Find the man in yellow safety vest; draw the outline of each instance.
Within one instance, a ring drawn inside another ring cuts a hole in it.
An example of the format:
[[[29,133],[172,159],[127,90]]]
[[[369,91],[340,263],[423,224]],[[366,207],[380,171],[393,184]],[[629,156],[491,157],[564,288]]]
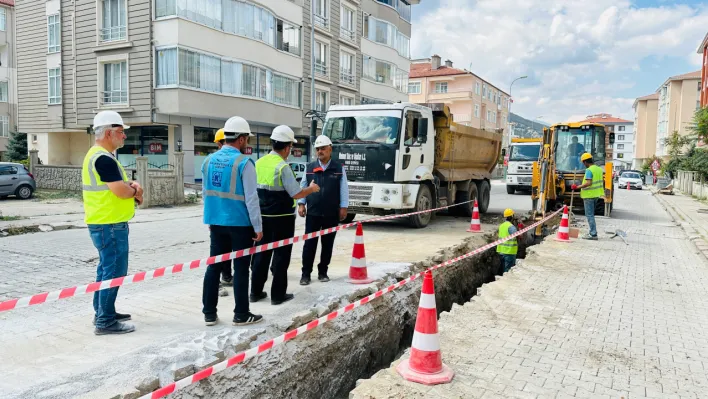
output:
[[[96,282],[126,276],[128,271],[129,235],[128,221],[133,218],[135,211],[135,202],[142,203],[143,188],[136,182],[130,181],[123,167],[113,154],[119,148],[123,147],[126,136],[123,129],[128,129],[119,114],[113,111],[101,111],[94,117],[93,128],[95,135],[95,144],[84,157],[82,172],[83,200],[85,212],[85,220],[93,243],[99,254]],[[135,326],[124,322],[131,319],[131,315],[116,313],[115,304],[118,291],[118,287],[96,291],[93,298],[95,335],[131,333],[135,330]]]
[[[582,237],[583,239],[594,240],[598,239],[597,234],[595,216],[595,211],[598,199],[604,196],[603,175],[603,169],[595,165],[591,153],[585,153],[581,156],[581,160],[586,168],[585,176],[584,177],[585,181],[582,185],[578,186],[574,184],[570,187],[573,190],[581,189],[581,198],[583,199],[585,211],[589,226],[589,234]]]
[[[497,253],[499,253],[502,267],[504,273],[508,272],[515,265],[517,252],[518,252],[518,245],[516,237],[497,245]],[[506,209],[503,214],[505,221],[499,226],[498,235],[498,239],[503,239],[517,232],[516,226],[512,223],[514,216],[514,211],[511,209]]]

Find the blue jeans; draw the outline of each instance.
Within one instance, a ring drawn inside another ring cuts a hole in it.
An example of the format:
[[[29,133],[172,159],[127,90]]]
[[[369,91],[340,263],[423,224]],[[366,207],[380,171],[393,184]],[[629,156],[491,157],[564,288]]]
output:
[[[595,209],[598,198],[590,198],[588,199],[584,199],[584,206],[585,214],[587,218],[589,226],[589,233],[591,237],[597,237],[596,223],[595,218]]]
[[[128,266],[129,240],[128,239],[129,231],[128,222],[114,224],[98,225],[88,225],[91,239],[99,254],[99,260],[96,281],[101,281],[127,276]],[[96,328],[107,328],[116,323],[116,316],[115,303],[119,287],[94,292],[93,305],[96,316]]]
[[[502,267],[503,267],[503,272],[505,273],[509,271],[514,266],[515,266],[516,259],[516,255],[499,254]]]

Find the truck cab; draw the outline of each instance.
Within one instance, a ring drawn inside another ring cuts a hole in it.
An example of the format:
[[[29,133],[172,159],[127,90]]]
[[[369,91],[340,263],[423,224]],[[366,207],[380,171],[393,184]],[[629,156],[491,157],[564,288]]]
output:
[[[349,182],[349,201],[350,219],[355,213],[372,214],[387,214],[416,208],[429,209],[434,206],[433,195],[430,189],[419,199],[420,183],[433,181],[434,149],[435,132],[433,128],[431,109],[412,103],[386,104],[350,106],[338,105],[332,106],[327,113],[322,133],[330,138],[333,144],[332,158],[343,165]]]
[[[506,179],[506,190],[508,194],[513,194],[518,190],[523,190],[531,192],[533,163],[539,159],[542,140],[541,138],[512,138],[508,153],[508,157]]]

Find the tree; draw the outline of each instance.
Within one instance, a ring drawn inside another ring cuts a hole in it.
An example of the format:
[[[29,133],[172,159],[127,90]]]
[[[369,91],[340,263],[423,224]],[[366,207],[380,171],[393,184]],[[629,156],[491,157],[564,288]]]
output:
[[[708,142],[708,106],[697,110],[694,115],[692,123],[689,130],[696,135],[698,139],[704,142]]]
[[[9,142],[7,151],[6,156],[11,161],[20,161],[28,159],[28,150],[27,137],[26,133],[15,132],[11,134],[11,138]]]
[[[670,159],[673,159],[684,155],[687,149],[696,142],[696,137],[690,136],[680,135],[678,131],[674,131],[671,135],[664,140],[664,144],[667,148],[667,153]]]

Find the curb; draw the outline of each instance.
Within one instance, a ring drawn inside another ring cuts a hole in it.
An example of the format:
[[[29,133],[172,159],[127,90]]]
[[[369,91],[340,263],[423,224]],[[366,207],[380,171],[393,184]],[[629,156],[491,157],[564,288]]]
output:
[[[653,195],[664,209],[668,213],[675,223],[679,225],[687,235],[689,240],[693,242],[699,252],[703,255],[706,260],[708,260],[708,241],[702,238],[701,234],[694,228],[691,222],[689,222],[690,218],[684,213],[676,208],[667,201],[662,198],[659,193],[652,190]]]

